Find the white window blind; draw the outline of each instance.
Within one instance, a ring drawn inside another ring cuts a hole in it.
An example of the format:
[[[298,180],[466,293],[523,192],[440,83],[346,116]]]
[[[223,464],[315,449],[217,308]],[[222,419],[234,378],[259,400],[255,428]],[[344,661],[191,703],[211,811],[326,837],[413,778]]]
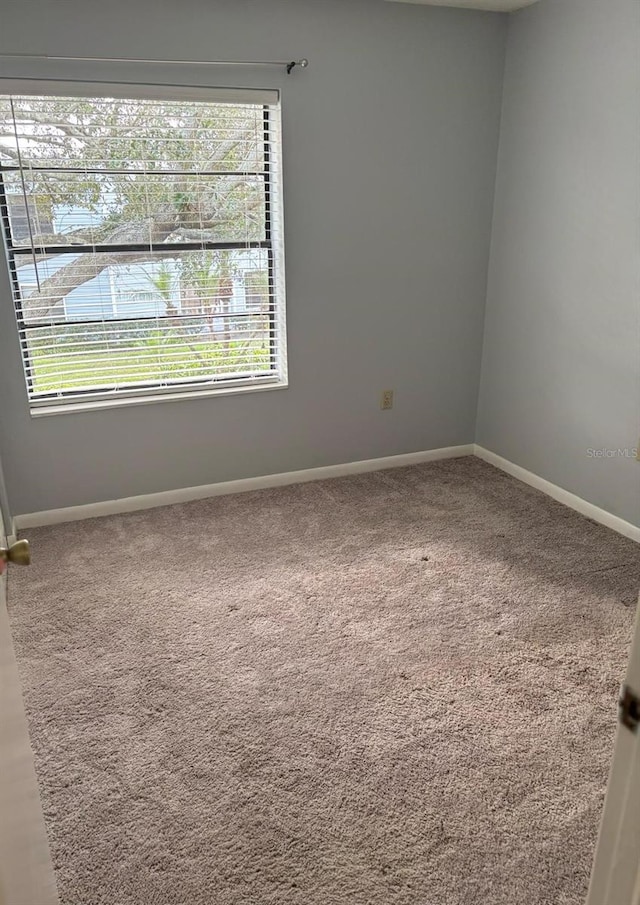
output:
[[[0,213],[28,392],[32,407],[47,405],[284,382],[286,378],[280,117],[277,92],[208,92],[204,89],[103,88],[110,96],[95,96],[96,86],[66,94],[70,86],[53,86],[44,93],[9,93],[0,80]]]

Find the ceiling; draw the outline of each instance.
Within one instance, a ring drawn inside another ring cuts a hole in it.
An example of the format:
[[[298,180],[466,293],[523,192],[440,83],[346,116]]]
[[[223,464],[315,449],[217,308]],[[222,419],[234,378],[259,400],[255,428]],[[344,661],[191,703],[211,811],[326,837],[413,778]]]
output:
[[[510,12],[531,5],[539,0],[389,0],[389,2],[398,2],[419,4],[424,5],[443,6],[461,8],[475,9],[499,12]]]

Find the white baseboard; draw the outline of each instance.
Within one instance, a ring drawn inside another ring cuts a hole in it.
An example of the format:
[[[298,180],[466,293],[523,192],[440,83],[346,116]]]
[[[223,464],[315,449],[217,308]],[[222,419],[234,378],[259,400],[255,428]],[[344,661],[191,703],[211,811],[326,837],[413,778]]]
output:
[[[434,461],[474,455],[474,444],[462,445],[302,470],[197,486],[75,506],[16,515],[13,521],[17,530],[141,510],[230,494],[326,479],[424,463]]]
[[[282,473],[191,487],[81,505],[18,515],[13,518],[12,535],[18,530],[146,509],[237,493],[345,476],[447,459],[474,455],[519,480],[541,491],[561,503],[589,518],[635,541],[640,543],[640,528],[598,507],[485,448],[476,444],[462,445]]]
[[[640,528],[611,513],[592,504],[572,493],[552,483],[500,456],[478,445],[474,445],[474,454],[484,461],[496,467],[515,478],[539,490],[561,503],[587,517],[635,541],[640,543]]]

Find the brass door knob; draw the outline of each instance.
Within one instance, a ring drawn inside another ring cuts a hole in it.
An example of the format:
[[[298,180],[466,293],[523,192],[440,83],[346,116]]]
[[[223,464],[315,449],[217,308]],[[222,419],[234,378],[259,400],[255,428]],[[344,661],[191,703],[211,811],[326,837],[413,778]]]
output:
[[[10,545],[8,548],[0,548],[0,559],[12,563],[19,565],[29,565],[31,561],[30,546],[28,540],[19,540]]]

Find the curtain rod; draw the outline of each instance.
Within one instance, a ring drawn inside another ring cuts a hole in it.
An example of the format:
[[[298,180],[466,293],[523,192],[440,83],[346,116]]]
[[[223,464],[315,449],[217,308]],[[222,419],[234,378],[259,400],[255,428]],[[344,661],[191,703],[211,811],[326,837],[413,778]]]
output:
[[[121,63],[204,66],[245,66],[249,67],[264,66],[276,66],[285,67],[288,75],[296,66],[305,69],[308,65],[308,60],[304,58],[291,61],[226,61],[216,60],[212,61],[204,60],[172,60],[121,58],[63,56],[57,55],[41,55],[21,53],[0,54],[0,60],[16,60],[21,59],[28,60],[51,61],[101,62]]]

